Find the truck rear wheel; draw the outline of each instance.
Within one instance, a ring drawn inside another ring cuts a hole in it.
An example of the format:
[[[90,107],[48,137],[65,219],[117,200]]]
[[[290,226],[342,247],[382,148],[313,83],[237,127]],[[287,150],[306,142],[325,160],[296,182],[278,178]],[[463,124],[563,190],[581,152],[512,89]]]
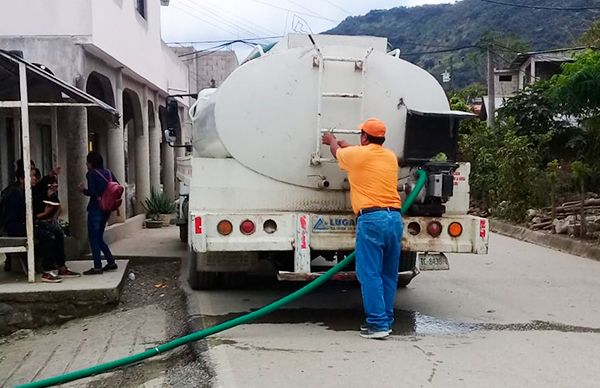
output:
[[[187,243],[188,241],[188,225],[186,224],[181,224],[183,225],[179,225],[179,234],[181,242]]]
[[[197,290],[208,290],[213,289],[217,287],[219,283],[219,274],[215,272],[195,271],[190,273],[189,280],[189,284],[192,289]]]
[[[215,272],[199,271],[197,269],[197,261],[196,252],[190,251],[189,259],[190,261],[189,265],[190,269],[188,277],[188,282],[191,288],[195,290],[204,290],[213,289],[217,287],[219,283],[219,274]]]
[[[227,289],[238,288],[245,286],[247,279],[247,272],[225,272],[221,274],[222,286]]]

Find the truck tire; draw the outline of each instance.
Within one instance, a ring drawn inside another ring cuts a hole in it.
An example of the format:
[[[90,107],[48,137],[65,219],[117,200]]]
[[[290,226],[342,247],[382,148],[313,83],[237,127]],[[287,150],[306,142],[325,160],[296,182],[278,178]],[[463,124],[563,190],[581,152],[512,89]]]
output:
[[[412,271],[414,272],[416,266],[417,252],[402,251],[400,261],[399,268],[399,272]],[[399,278],[397,287],[402,288],[406,287],[412,280],[416,276],[409,277]]]
[[[181,242],[187,243],[188,241],[188,225],[186,224],[181,224],[183,225],[179,225],[179,235]]]
[[[247,279],[247,272],[225,272],[221,273],[222,287],[228,289],[242,288],[246,285]]]
[[[208,290],[217,288],[219,281],[218,273],[214,272],[198,271],[191,272],[188,280],[190,287],[194,290]]]
[[[190,250],[189,261],[190,261],[189,265],[190,269],[188,277],[188,282],[191,288],[195,290],[206,290],[213,289],[217,287],[219,283],[219,278],[218,273],[214,272],[200,271],[197,270],[197,260],[196,253]]]

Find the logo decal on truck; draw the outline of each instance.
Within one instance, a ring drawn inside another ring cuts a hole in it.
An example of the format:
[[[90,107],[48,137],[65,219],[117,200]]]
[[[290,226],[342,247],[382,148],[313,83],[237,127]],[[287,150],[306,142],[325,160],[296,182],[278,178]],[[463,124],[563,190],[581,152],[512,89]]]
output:
[[[302,216],[301,215],[300,220],[301,232],[300,230],[301,236],[301,241],[300,248],[302,249],[306,249],[308,244],[307,243],[307,225],[308,227],[307,216]]]
[[[335,231],[340,232],[353,232],[356,228],[356,221],[353,217],[333,216],[317,216],[314,221],[313,232],[331,232]]]

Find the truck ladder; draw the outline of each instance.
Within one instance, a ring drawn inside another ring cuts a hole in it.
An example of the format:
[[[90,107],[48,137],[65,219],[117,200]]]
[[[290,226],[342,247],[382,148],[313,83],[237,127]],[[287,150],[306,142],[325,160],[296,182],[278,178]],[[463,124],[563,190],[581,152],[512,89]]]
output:
[[[318,67],[318,83],[317,126],[317,137],[315,147],[315,151],[311,156],[311,165],[319,165],[322,163],[333,163],[337,161],[333,158],[324,158],[321,154],[321,146],[322,148],[321,138],[324,133],[343,134],[360,134],[360,130],[354,129],[322,128],[323,106],[323,98],[344,98],[360,100],[361,104],[360,111],[360,120],[364,120],[364,93],[365,87],[366,65],[367,59],[372,52],[373,48],[368,49],[363,58],[323,56],[319,48],[315,44],[315,49],[317,54],[313,59],[313,66]],[[361,89],[358,93],[354,92],[323,92],[323,78],[325,70],[325,62],[347,62],[354,63],[354,71],[361,71]]]

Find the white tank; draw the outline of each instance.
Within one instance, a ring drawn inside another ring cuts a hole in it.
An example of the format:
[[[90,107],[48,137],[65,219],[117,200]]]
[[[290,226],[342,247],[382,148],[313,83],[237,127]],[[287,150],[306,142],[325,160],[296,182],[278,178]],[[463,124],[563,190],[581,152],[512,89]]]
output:
[[[317,49],[307,35],[289,35],[276,44],[269,52],[242,65],[231,74],[218,89],[208,89],[202,92],[197,103],[190,110],[193,126],[194,157],[234,158],[247,168],[278,181],[310,188],[323,188],[325,181],[328,189],[347,189],[346,177],[333,162],[317,158],[331,158],[328,147],[319,146],[322,129],[331,129],[339,137],[356,145],[360,142],[357,134],[338,134],[344,130],[356,130],[358,124],[370,117],[377,117],[385,122],[388,129],[385,145],[403,158],[407,111],[436,112],[449,112],[449,106],[445,93],[435,78],[424,70],[387,52],[386,38],[325,35],[313,36]]]

